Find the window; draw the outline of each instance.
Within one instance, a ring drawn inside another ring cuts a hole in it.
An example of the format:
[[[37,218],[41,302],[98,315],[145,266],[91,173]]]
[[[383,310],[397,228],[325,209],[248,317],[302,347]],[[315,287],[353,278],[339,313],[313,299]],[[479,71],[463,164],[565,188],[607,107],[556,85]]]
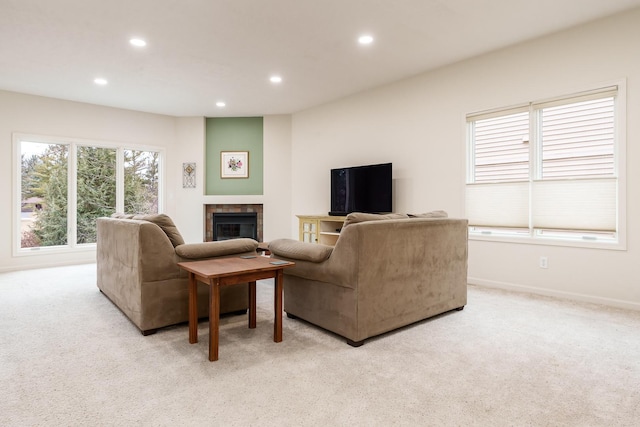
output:
[[[112,148],[104,148],[88,146],[78,146],[76,161],[77,165],[76,188],[77,197],[76,208],[76,244],[96,243],[96,218],[103,216],[108,216],[116,211],[116,168],[117,150]]]
[[[17,207],[18,215],[16,247],[19,253],[33,253],[33,249],[66,250],[80,248],[96,242],[96,218],[109,215],[115,212],[140,213],[158,213],[160,205],[160,180],[161,154],[159,150],[92,144],[91,142],[68,140],[58,138],[16,134],[14,138],[20,174],[17,180],[19,193]]]
[[[159,152],[131,150],[124,150],[124,151],[124,183],[125,187],[124,200],[124,212],[137,213],[158,213],[158,182]]]
[[[580,94],[503,110],[469,115],[467,119],[468,127],[468,171],[466,191],[466,205],[471,237],[510,238],[527,238],[533,241],[572,244],[587,242],[608,245],[621,243],[620,234],[623,221],[624,192],[622,186],[624,148],[621,122],[624,115],[618,85]]]

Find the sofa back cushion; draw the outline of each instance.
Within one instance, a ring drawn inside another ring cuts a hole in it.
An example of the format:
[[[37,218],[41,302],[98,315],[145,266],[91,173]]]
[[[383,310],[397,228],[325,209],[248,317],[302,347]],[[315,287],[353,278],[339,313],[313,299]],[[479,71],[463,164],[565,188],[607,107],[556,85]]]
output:
[[[159,226],[165,233],[171,242],[174,247],[184,244],[185,242],[183,238],[175,225],[171,219],[171,218],[164,214],[141,214],[139,215],[134,215],[131,219],[140,220],[145,220],[153,223]]]
[[[344,223],[343,228],[351,224],[369,221],[383,220],[396,219],[405,219],[410,217],[406,214],[397,213],[387,214],[374,214],[368,213],[354,212],[347,215]]]
[[[433,211],[419,214],[409,214],[407,215],[411,218],[446,218],[448,217],[448,213],[446,211],[442,210],[437,210]]]

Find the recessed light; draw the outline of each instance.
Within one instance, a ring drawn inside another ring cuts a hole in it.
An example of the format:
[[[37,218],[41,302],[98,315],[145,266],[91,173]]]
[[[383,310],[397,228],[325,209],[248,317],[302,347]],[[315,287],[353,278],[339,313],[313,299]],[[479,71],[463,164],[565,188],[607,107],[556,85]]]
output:
[[[226,106],[226,103],[222,101],[218,101],[217,103],[216,101],[216,106],[221,108]]]
[[[373,41],[373,37],[370,35],[363,35],[358,38],[358,42],[361,44],[366,45],[371,44]]]
[[[95,84],[100,85],[102,86],[107,85],[108,81],[106,79],[102,78],[95,78],[94,81]]]
[[[281,77],[277,75],[273,75],[275,76],[271,76],[270,79],[271,82],[277,84],[282,82],[282,77]]]
[[[137,47],[142,47],[146,46],[147,42],[143,40],[138,38],[133,38],[129,40],[130,44]]]

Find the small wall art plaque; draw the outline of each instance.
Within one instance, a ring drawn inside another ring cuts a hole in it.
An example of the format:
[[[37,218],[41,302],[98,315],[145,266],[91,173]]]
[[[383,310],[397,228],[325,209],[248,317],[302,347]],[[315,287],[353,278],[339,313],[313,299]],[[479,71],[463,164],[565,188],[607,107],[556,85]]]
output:
[[[196,162],[188,162],[183,164],[183,188],[196,188]]]

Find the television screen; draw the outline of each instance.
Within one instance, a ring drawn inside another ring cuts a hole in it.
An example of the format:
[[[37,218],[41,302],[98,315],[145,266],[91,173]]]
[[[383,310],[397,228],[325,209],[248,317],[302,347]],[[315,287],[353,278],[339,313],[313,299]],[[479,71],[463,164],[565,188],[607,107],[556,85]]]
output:
[[[342,216],[352,212],[381,213],[392,212],[392,163],[370,165],[335,169],[331,169],[331,210],[328,215]]]

